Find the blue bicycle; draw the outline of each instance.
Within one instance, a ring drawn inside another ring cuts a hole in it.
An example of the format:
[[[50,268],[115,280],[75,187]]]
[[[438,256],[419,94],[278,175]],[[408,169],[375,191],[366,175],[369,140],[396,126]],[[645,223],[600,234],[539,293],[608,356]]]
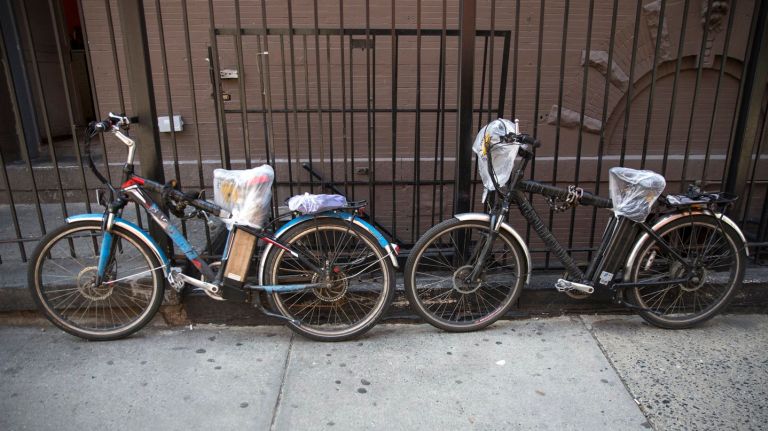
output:
[[[293,212],[294,217],[272,234],[257,217],[268,214],[273,173],[269,166],[253,170],[223,172],[238,180],[215,185],[225,200],[236,202],[233,210],[202,199],[202,193],[182,193],[173,182],[162,184],[134,174],[135,143],[128,135],[129,117],[110,114],[106,120],[91,123],[86,131],[85,150],[89,167],[106,188],[100,199],[107,209],[102,214],[85,214],[69,217],[64,225],[48,233],[39,243],[28,266],[29,285],[39,308],[52,323],[66,332],[90,340],[111,340],[125,337],[137,331],[151,320],[162,304],[166,282],[179,293],[187,284],[199,289],[215,299],[247,301],[266,314],[285,320],[292,330],[309,338],[322,341],[340,341],[356,337],[373,327],[389,306],[393,298],[398,248],[361,217],[362,201],[323,208],[316,212]],[[206,262],[162,210],[156,198],[177,217],[207,219],[212,216],[220,218],[229,228],[221,261]],[[101,132],[109,132],[128,147],[123,183],[116,189],[97,169],[90,152],[90,140]],[[183,273],[146,231],[122,217],[123,209],[131,202],[138,204],[157,223],[200,274],[197,278]],[[257,266],[254,257],[258,240],[265,242]],[[266,294],[272,312],[262,305],[261,294]]]

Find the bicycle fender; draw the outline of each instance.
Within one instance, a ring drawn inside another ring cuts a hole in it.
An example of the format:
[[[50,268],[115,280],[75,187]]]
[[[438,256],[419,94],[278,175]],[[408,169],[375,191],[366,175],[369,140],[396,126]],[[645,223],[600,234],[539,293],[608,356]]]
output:
[[[299,224],[318,218],[336,218],[348,221],[354,218],[354,224],[364,229],[373,235],[382,249],[387,253],[395,268],[399,267],[397,261],[397,255],[395,245],[388,242],[384,236],[374,227],[366,221],[345,212],[333,212],[328,212],[309,215],[303,215],[288,222],[275,232],[275,238],[278,238],[291,228]],[[262,253],[259,265],[259,283],[263,285],[263,276],[267,257],[273,245],[268,242]]]
[[[132,222],[118,217],[115,220],[115,225],[119,226],[124,229],[136,235],[136,237],[151,249],[163,266],[164,274],[167,276],[171,268],[170,261],[165,254],[162,249],[152,237],[144,230]],[[91,214],[83,214],[67,217],[66,222],[67,224],[79,221],[97,221],[101,222],[104,218],[104,214],[97,213]]]
[[[532,267],[532,261],[530,253],[526,244],[520,235],[515,230],[512,226],[505,222],[502,222],[501,229],[502,229],[513,237],[524,252],[527,263],[526,285],[530,282],[530,278]],[[490,215],[483,213],[461,213],[453,216],[460,221],[480,221],[486,223],[490,223]]]
[[[652,231],[658,231],[664,226],[671,222],[690,215],[709,215],[721,219],[723,223],[727,224],[735,230],[746,245],[747,242],[745,236],[736,223],[728,217],[720,213],[715,213],[709,210],[693,210],[682,212],[674,213],[666,216],[657,221],[652,227]],[[629,254],[625,268],[625,274],[628,274],[642,246],[650,237],[649,233],[644,233],[636,243]],[[745,252],[749,257],[749,250],[745,246]]]

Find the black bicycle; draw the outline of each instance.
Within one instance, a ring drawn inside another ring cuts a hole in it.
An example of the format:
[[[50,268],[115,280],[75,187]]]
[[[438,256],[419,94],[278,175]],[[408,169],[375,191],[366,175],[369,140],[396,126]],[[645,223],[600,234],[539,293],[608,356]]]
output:
[[[723,213],[737,197],[726,193],[706,193],[693,186],[686,195],[662,194],[665,184],[663,176],[650,172],[617,167],[610,170],[610,199],[599,197],[574,186],[565,189],[522,178],[539,142],[526,134],[518,134],[517,122],[499,119],[482,128],[473,148],[478,155],[478,167],[486,189],[489,212],[458,214],[428,230],[412,249],[405,268],[405,288],[412,307],[424,320],[441,329],[459,332],[476,330],[492,324],[509,310],[529,279],[532,266],[531,256],[523,239],[507,222],[511,205],[515,205],[547,247],[565,268],[566,275],[556,283],[557,290],[576,298],[588,297],[598,287],[612,290],[614,302],[636,310],[648,322],[663,328],[686,328],[710,319],[729,303],[743,279],[747,254],[745,238],[739,227]],[[555,238],[526,197],[527,193],[545,195],[554,211],[565,211],[579,204],[614,210],[601,242],[587,268],[582,269]]]

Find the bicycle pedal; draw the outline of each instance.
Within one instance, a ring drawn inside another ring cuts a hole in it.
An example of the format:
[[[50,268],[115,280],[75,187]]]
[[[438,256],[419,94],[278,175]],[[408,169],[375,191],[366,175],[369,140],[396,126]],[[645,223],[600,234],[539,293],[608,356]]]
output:
[[[575,290],[581,292],[585,293],[590,294],[594,292],[594,287],[588,285],[567,280],[563,279],[558,279],[555,285],[557,291],[562,293]]]

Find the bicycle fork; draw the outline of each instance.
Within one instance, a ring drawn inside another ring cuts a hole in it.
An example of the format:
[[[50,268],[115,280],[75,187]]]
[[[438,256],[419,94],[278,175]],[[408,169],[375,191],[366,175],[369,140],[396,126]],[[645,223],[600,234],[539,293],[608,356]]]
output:
[[[492,245],[499,234],[499,230],[504,219],[508,211],[508,203],[506,198],[500,212],[495,211],[491,214],[490,225],[490,230],[486,241],[482,248],[472,271],[465,280],[470,283],[475,283],[480,275],[484,266]]]

